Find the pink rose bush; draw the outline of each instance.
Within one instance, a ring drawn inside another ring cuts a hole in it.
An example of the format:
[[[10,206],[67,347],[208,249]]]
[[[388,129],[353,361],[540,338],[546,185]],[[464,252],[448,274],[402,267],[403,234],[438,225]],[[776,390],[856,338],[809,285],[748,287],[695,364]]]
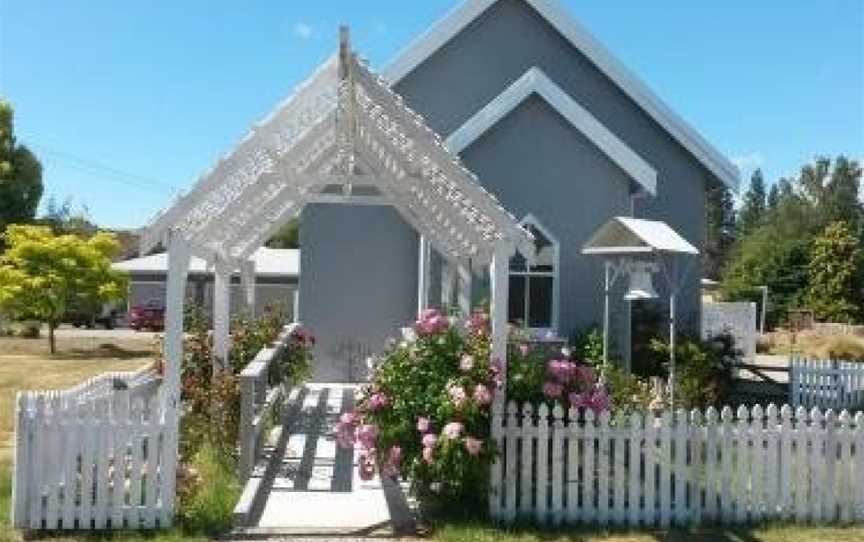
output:
[[[490,358],[490,333],[488,316],[477,313],[461,323],[435,310],[426,310],[411,327],[403,329],[403,340],[389,342],[387,350],[372,367],[369,384],[361,391],[354,411],[342,415],[336,427],[335,439],[340,447],[357,449],[359,474],[364,480],[377,475],[409,479],[414,493],[423,505],[432,508],[444,505],[485,507],[489,467],[497,452],[489,437],[491,408],[495,390],[501,386],[501,364]]]
[[[602,411],[611,409],[613,405],[607,386],[601,385],[593,368],[586,363],[575,359],[570,348],[564,348],[559,351],[551,351],[541,343],[529,343],[527,338],[512,333],[508,352],[508,398],[521,403],[530,402],[536,405],[542,402],[552,405],[559,404],[565,409],[589,409],[598,414]]]

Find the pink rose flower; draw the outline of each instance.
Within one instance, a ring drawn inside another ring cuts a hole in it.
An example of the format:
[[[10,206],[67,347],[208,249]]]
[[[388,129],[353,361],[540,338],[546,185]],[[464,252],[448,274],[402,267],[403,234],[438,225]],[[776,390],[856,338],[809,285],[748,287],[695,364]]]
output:
[[[427,309],[421,313],[420,317],[415,324],[415,330],[420,335],[434,335],[442,333],[449,327],[449,320],[441,314],[437,309]]]
[[[447,424],[444,428],[442,432],[443,436],[451,440],[458,439],[461,435],[464,429],[464,425],[459,422],[452,422]]]
[[[464,439],[465,448],[471,456],[477,456],[480,452],[482,448],[483,441],[469,436]]]
[[[466,372],[471,371],[475,364],[473,356],[469,355],[470,354],[466,354],[461,357],[459,367],[461,371]]]
[[[368,481],[374,479],[375,470],[374,463],[370,456],[365,455],[361,455],[358,459],[358,470],[361,480]]]
[[[436,434],[432,433],[426,433],[422,438],[421,443],[423,447],[428,448],[434,448],[437,443],[438,438]]]
[[[450,396],[452,402],[457,408],[461,408],[467,400],[467,395],[464,388],[462,386],[454,385],[448,388],[448,392]]]
[[[519,351],[522,356],[527,356],[529,352],[529,345],[526,343],[520,343],[518,347]]]
[[[478,405],[484,406],[490,404],[492,401],[492,394],[488,387],[482,384],[478,384],[475,388],[473,393],[473,397],[475,401]]]
[[[430,464],[434,462],[434,448],[429,447],[425,447],[422,451],[422,458],[425,463]]]
[[[543,384],[543,393],[548,397],[553,398],[557,398],[561,396],[563,392],[563,386],[558,383],[549,381]]]
[[[477,312],[479,313],[473,313],[466,324],[467,329],[473,334],[482,336],[488,333],[489,327],[489,318],[487,314]]]
[[[420,417],[417,419],[417,423],[416,427],[419,432],[424,433],[429,432],[431,425],[429,418],[425,417]]]
[[[389,397],[382,392],[376,392],[370,396],[368,403],[370,409],[373,413],[387,407],[390,403]]]
[[[355,437],[362,447],[368,450],[374,448],[378,434],[378,427],[373,424],[365,424],[359,426],[356,431]]]

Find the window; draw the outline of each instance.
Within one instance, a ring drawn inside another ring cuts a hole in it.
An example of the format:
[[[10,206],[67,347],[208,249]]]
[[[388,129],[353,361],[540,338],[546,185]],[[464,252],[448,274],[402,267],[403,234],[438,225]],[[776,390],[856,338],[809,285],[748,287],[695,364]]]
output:
[[[529,215],[521,223],[535,236],[536,258],[532,265],[518,252],[510,261],[508,321],[528,328],[553,330],[557,329],[559,253],[558,242],[549,233],[533,216]]]

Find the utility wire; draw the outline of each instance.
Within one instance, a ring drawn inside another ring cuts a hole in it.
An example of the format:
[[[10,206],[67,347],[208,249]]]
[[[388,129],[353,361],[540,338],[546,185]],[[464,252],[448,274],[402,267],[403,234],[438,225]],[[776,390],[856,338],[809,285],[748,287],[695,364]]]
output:
[[[146,189],[159,188],[176,192],[180,189],[177,186],[148,177],[128,172],[99,162],[88,158],[84,158],[64,151],[57,150],[40,143],[27,142],[26,144],[58,159],[65,161],[67,165],[84,172],[92,173],[96,172],[109,173],[117,181],[128,185]]]

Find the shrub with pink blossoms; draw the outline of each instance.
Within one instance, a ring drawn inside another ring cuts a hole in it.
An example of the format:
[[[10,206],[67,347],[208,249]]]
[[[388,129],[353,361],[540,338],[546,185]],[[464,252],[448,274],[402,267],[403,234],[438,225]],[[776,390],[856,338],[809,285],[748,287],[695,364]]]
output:
[[[489,438],[491,405],[501,371],[490,358],[489,318],[482,314],[472,315],[467,321],[459,322],[435,310],[423,312],[411,328],[411,339],[388,343],[388,349],[375,364],[367,387],[361,391],[355,411],[341,416],[336,428],[336,440],[341,447],[355,447],[359,453],[359,473],[364,479],[375,474],[408,478],[414,493],[427,511],[449,505],[464,509],[485,509],[489,467],[496,453],[493,443]]]

